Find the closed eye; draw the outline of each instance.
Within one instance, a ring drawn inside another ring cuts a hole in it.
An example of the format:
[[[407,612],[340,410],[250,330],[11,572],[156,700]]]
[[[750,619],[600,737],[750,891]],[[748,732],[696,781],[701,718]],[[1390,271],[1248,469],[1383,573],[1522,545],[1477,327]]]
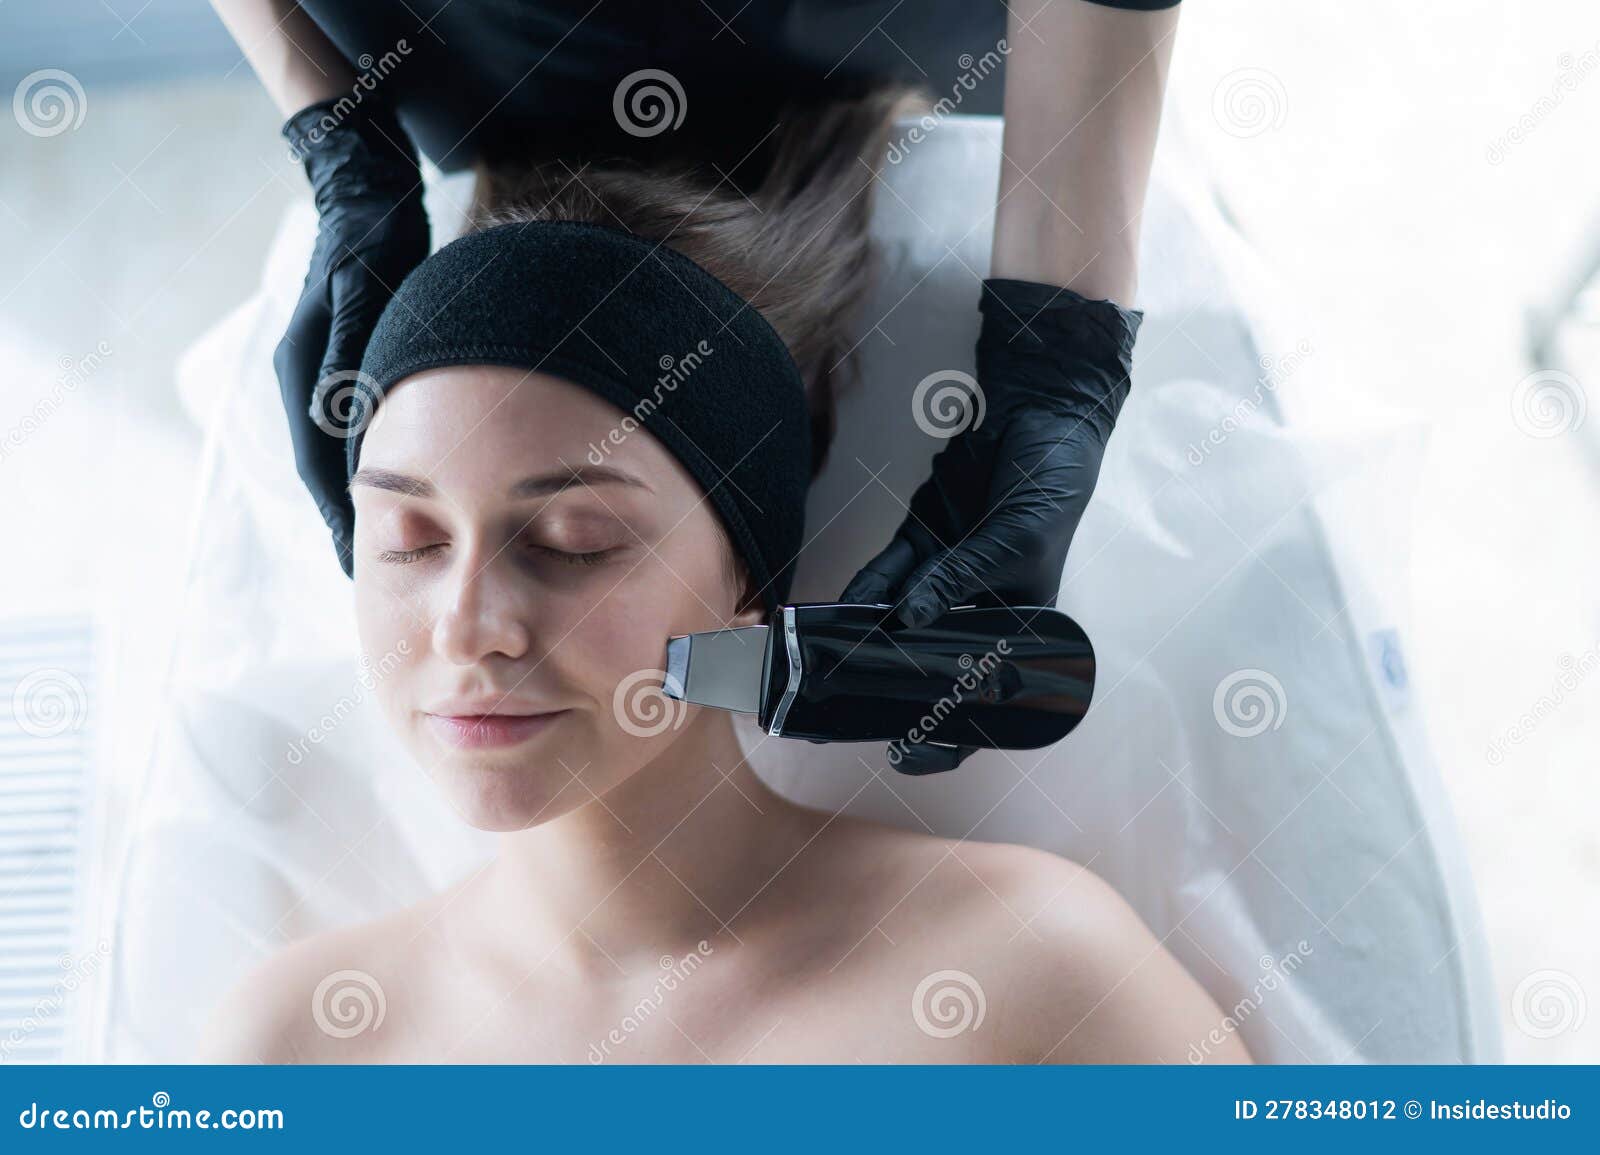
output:
[[[618,552],[621,547],[585,552],[570,552],[533,544],[530,549],[565,564],[583,566],[594,566],[603,564],[610,556]],[[386,564],[405,565],[420,561],[446,548],[444,542],[407,550],[384,550],[377,553],[377,560]]]
[[[445,548],[443,542],[404,551],[392,550],[380,551],[377,555],[378,561],[390,564],[409,564],[419,561],[441,549]]]
[[[599,565],[618,551],[619,547],[587,552],[571,552],[558,550],[545,546],[535,545],[530,547],[536,552],[547,555],[565,564],[589,566]]]

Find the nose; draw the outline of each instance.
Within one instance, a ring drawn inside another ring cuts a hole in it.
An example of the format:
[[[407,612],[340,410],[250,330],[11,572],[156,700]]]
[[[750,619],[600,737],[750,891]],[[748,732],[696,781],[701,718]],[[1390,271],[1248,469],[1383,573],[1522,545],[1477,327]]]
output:
[[[482,551],[462,551],[439,588],[433,635],[434,651],[456,665],[473,665],[495,655],[520,660],[530,649],[531,633],[526,614],[525,591],[520,589],[509,565]]]

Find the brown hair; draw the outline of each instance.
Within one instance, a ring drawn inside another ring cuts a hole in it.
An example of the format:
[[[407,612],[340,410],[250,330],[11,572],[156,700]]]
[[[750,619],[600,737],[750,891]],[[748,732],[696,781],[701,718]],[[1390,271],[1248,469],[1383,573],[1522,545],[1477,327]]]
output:
[[[812,477],[821,469],[835,430],[834,393],[856,341],[853,325],[871,284],[872,262],[869,233],[875,179],[895,120],[925,103],[914,90],[894,85],[857,98],[787,108],[762,149],[772,159],[749,195],[714,165],[686,160],[651,162],[610,159],[579,164],[558,160],[537,161],[525,167],[479,167],[472,227],[531,220],[577,220],[616,226],[668,245],[692,259],[756,307],[784,340],[805,381],[812,436]]]

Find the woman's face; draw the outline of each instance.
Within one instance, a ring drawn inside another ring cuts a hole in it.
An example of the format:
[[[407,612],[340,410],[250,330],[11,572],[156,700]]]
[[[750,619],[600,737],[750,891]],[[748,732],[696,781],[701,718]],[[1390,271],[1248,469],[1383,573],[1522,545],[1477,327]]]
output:
[[[427,370],[391,391],[366,434],[352,491],[355,505],[355,587],[361,644],[379,678],[376,693],[409,748],[468,822],[485,829],[514,830],[551,820],[624,780],[681,737],[686,706],[658,696],[668,636],[763,621],[759,607],[737,613],[744,591],[729,570],[725,532],[698,484],[660,443],[640,428],[624,433],[624,414],[589,392],[558,379],[504,367],[468,366]]]

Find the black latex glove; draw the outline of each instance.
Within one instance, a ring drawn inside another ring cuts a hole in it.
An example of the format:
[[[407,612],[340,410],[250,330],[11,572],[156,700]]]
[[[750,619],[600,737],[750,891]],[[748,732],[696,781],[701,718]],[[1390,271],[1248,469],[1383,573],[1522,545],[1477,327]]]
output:
[[[331,532],[345,574],[353,574],[351,543],[354,514],[348,491],[345,458],[346,442],[372,410],[355,391],[363,389],[355,374],[376,321],[403,277],[429,254],[429,236],[416,151],[395,116],[379,103],[366,102],[340,116],[333,100],[312,105],[291,117],[282,129],[294,155],[303,161],[320,217],[319,230],[300,301],[274,354],[274,365],[289,422],[297,468]]]
[[[933,459],[932,476],[914,493],[909,512],[890,544],[857,573],[840,597],[843,602],[894,604],[890,625],[925,626],[956,605],[1054,606],[1067,551],[1096,483],[1105,446],[1130,386],[1132,352],[1143,313],[1055,286],[1011,279],[985,280],[980,305],[982,320],[976,352],[976,376],[982,404],[969,405],[967,423]],[[954,769],[975,749],[925,743],[908,744],[896,769],[911,775]]]

